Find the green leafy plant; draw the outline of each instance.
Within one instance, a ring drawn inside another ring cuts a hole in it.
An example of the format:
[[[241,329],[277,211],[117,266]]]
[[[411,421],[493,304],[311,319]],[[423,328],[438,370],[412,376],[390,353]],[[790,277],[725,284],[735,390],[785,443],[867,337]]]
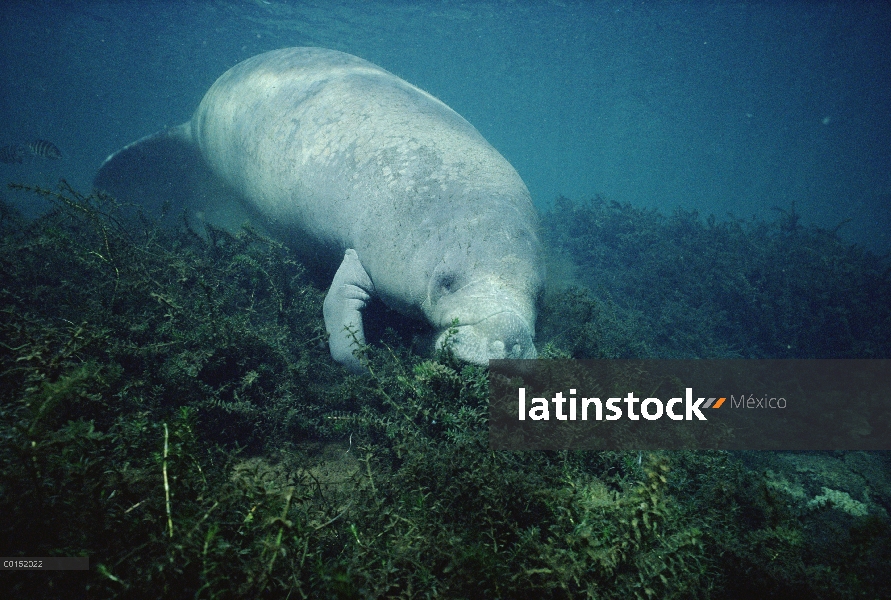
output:
[[[387,331],[359,352],[368,374],[351,376],[329,359],[321,317],[322,291],[313,286],[289,248],[250,229],[194,231],[185,220],[171,228],[101,195],[83,196],[64,184],[59,191],[30,188],[51,201],[53,210],[30,223],[0,202],[0,552],[7,556],[90,556],[90,572],[17,573],[7,589],[12,597],[48,598],[75,591],[89,597],[391,597],[594,598],[877,597],[891,585],[881,565],[891,560],[881,487],[862,516],[794,502],[741,456],[714,452],[494,452],[488,448],[488,372],[456,359],[447,340],[432,356],[418,356],[399,333]],[[791,246],[780,224],[714,223],[683,212],[668,218],[603,200],[577,205],[561,200],[571,219],[544,218],[550,243],[571,249],[582,275],[567,292],[547,293],[542,308],[543,359],[574,357],[773,355],[793,333],[802,345],[817,337],[800,316],[814,302],[819,323],[843,314],[849,325],[829,335],[836,356],[878,356],[887,351],[886,271],[880,259],[841,244],[833,235],[798,225]],[[688,331],[690,315],[710,320]]]

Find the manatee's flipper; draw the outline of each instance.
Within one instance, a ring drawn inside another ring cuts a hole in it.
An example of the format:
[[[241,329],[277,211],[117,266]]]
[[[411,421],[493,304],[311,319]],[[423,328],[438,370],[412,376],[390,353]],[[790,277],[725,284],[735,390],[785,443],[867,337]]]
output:
[[[100,168],[94,180],[94,187],[109,194],[122,201],[136,203],[149,217],[158,217],[163,211],[177,219],[184,209],[192,216],[211,205],[219,205],[219,199],[226,185],[213,174],[201,156],[197,145],[193,142],[190,123],[187,123],[155,133],[130,144],[107,158]]]
[[[362,312],[374,292],[373,283],[361,263],[355,250],[347,249],[342,262],[335,275],[323,305],[323,312],[326,329],[329,335],[329,345],[332,358],[355,373],[364,373],[365,369],[361,364],[354,352],[365,343]]]

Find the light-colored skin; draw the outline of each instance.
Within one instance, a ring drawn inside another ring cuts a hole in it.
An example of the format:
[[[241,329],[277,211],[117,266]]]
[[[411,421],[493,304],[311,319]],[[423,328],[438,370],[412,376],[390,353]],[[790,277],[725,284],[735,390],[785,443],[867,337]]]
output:
[[[236,65],[213,83],[190,122],[160,135],[197,145],[207,166],[269,221],[271,230],[285,234],[312,262],[338,268],[323,307],[332,356],[354,372],[363,370],[354,353],[356,342],[364,343],[361,312],[372,295],[380,298],[391,308],[407,316],[428,321],[437,330],[437,345],[441,345],[454,321],[459,323],[452,344],[457,357],[482,365],[492,358],[534,358],[535,303],[542,285],[542,264],[536,214],[527,188],[511,165],[463,118],[434,97],[369,62],[341,52],[314,48],[291,48],[261,54]]]

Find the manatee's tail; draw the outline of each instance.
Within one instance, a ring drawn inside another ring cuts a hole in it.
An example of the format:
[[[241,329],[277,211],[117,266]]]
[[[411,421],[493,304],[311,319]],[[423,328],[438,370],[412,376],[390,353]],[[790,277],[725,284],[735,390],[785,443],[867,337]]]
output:
[[[108,157],[101,166],[94,180],[94,187],[123,201],[135,203],[151,216],[159,216],[164,208],[170,214],[175,215],[185,208],[195,205],[194,197],[198,190],[206,189],[206,183],[213,179],[200,154],[197,145],[193,142],[190,122],[163,130],[131,143]]]

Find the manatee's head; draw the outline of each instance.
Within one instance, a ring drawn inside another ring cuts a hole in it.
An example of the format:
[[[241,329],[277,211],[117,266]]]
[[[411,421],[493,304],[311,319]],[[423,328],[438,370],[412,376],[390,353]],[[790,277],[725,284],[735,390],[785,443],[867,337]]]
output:
[[[501,253],[493,252],[484,257],[465,254],[446,256],[434,270],[428,285],[427,317],[436,329],[436,349],[448,344],[457,357],[472,363],[486,365],[490,359],[532,359],[538,357],[534,344],[537,300],[542,286],[542,269],[536,243],[534,252],[523,251],[524,247],[512,247]]]

